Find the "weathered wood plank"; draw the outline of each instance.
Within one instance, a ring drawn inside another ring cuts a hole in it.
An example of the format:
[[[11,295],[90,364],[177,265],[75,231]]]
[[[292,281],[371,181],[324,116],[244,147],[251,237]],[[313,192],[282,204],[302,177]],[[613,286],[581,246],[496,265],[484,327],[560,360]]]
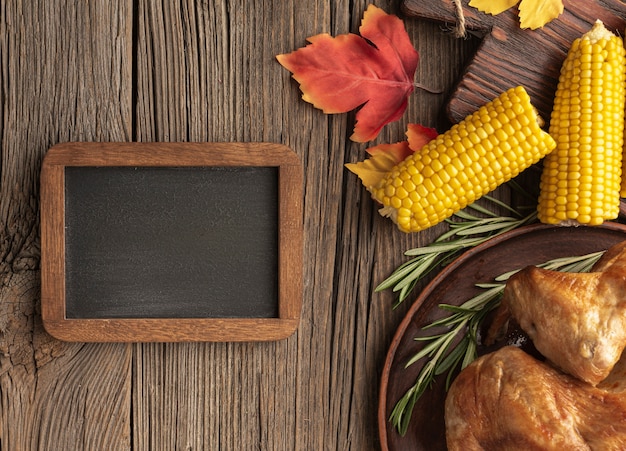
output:
[[[288,4],[256,5],[247,2],[223,4],[180,1],[167,3],[138,2],[136,139],[172,141],[280,141],[281,127],[273,128],[269,124],[279,117],[271,112],[281,104],[280,99],[282,73],[274,58],[284,37],[266,38],[281,30],[273,27],[278,23],[282,8],[292,8]],[[135,449],[295,449],[296,359],[297,339],[293,337],[284,341],[257,344],[239,343],[156,344],[135,346],[135,365],[133,389],[133,443]]]
[[[304,291],[302,320],[295,336],[282,342],[259,344],[136,345],[133,398],[135,424],[133,433],[136,449],[175,446],[211,449],[374,449],[377,443],[376,414],[379,375],[389,341],[407,306],[392,312],[392,294],[373,294],[373,288],[401,261],[403,250],[430,241],[442,228],[411,237],[398,232],[392,224],[377,215],[375,207],[354,176],[345,172],[344,163],[363,159],[365,147],[348,141],[352,125],[352,115],[327,116],[302,101],[297,86],[274,59],[276,54],[289,52],[305,44],[306,37],[323,32],[334,34],[357,31],[368,2],[232,2],[225,6],[181,1],[163,5],[145,1],[139,2],[137,137],[142,140],[266,140],[287,144],[299,155],[305,168],[305,200]],[[441,110],[461,68],[477,42],[459,40],[432,24],[412,20],[406,24],[422,59],[416,81],[444,93],[435,95],[417,90],[402,121],[386,128],[378,141],[391,142],[403,139],[407,121],[447,127]],[[185,424],[181,432],[174,438],[170,427]],[[380,4],[392,13],[397,5]]]
[[[128,449],[130,442],[130,374],[131,348],[127,345],[69,345],[54,340],[44,332],[39,315],[39,253],[38,178],[42,157],[50,145],[66,140],[125,140],[131,138],[131,3],[125,0],[108,2],[17,1],[7,0],[0,5],[0,144],[2,154],[0,169],[0,440],[3,449]]]

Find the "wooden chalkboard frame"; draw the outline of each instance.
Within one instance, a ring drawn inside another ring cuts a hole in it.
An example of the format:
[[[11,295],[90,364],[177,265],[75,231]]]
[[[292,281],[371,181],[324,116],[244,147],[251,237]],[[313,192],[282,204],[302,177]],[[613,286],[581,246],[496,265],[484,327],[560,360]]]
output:
[[[41,307],[43,324],[48,333],[60,340],[78,342],[178,342],[199,341],[220,342],[281,340],[295,333],[299,320],[302,300],[302,217],[303,213],[302,168],[297,155],[284,145],[269,143],[74,143],[58,144],[49,150],[43,161],[41,175]],[[67,318],[66,313],[65,270],[66,259],[65,250],[65,167],[124,167],[277,167],[278,173],[278,318],[150,318],[148,314],[143,318]]]

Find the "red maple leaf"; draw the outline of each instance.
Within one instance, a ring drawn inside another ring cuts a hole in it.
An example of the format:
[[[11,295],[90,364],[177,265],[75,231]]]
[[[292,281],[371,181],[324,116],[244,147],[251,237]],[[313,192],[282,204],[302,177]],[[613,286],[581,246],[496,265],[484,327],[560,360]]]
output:
[[[396,16],[388,14],[371,4],[364,14],[359,31],[361,36],[354,34],[342,34],[334,38],[326,33],[307,38],[310,44],[291,53],[276,56],[280,64],[293,73],[293,78],[300,83],[304,100],[327,113],[344,113],[361,107],[356,114],[356,122],[351,140],[363,142],[375,139],[383,126],[400,118],[406,109],[408,96],[414,91],[414,76],[418,61],[418,54],[413,47],[402,21]]]

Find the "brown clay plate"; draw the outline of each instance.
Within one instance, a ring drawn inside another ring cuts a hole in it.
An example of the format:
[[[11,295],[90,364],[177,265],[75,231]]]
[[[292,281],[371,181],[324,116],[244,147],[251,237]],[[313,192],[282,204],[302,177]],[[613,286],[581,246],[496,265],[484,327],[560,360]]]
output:
[[[410,449],[431,451],[446,450],[444,417],[445,375],[437,379],[431,390],[427,390],[415,406],[408,431],[405,436],[400,436],[388,420],[390,414],[397,401],[414,382],[421,368],[421,361],[405,369],[405,364],[422,346],[413,339],[421,333],[421,327],[442,316],[444,312],[437,306],[442,303],[459,305],[481,291],[474,284],[490,282],[502,273],[529,265],[539,264],[555,258],[585,254],[605,249],[626,239],[626,226],[611,222],[599,227],[557,227],[538,224],[524,227],[496,237],[477,247],[467,251],[443,269],[423,290],[410,309],[397,330],[388,352],[382,374],[378,416],[379,434],[383,450],[397,451]]]

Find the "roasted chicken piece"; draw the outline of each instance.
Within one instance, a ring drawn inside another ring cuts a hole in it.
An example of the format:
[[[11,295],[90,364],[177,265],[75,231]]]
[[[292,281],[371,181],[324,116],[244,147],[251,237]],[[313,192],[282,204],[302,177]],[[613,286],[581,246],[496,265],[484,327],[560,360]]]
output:
[[[548,360],[565,372],[595,386],[607,377],[620,357],[626,344],[626,242],[611,247],[589,273],[577,274],[546,270],[531,266],[522,270],[510,278],[506,285],[501,305],[496,313],[485,342],[490,344],[504,331],[510,318],[514,318],[524,332],[528,334],[537,350]]]
[[[500,451],[513,450],[626,450],[626,396],[622,393],[597,388],[563,373],[544,362],[538,360],[516,347],[506,346],[499,350],[479,358],[462,371],[453,382],[447,395],[445,406],[446,440],[449,451],[496,450]]]

